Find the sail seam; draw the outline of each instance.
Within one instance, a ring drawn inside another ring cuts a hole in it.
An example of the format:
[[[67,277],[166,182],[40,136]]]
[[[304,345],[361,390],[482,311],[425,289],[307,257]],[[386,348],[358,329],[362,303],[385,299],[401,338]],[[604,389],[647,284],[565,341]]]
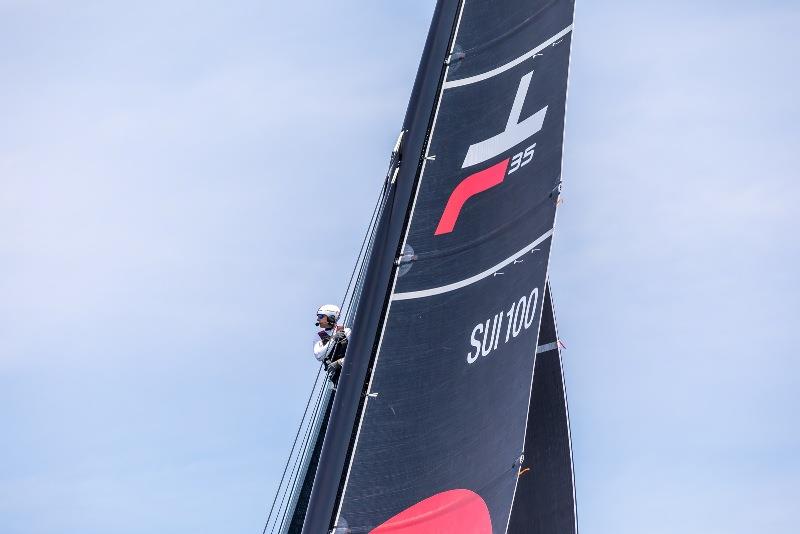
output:
[[[445,82],[442,89],[448,89],[476,83],[485,80],[508,70],[534,56],[541,51],[559,40],[572,31],[572,24],[571,24],[536,47],[522,55],[496,68],[484,73],[461,79]]]
[[[460,281],[445,285],[428,289],[401,293],[396,293],[392,295],[391,300],[393,301],[414,299],[427,297],[441,294],[456,290],[470,285],[496,273],[502,268],[512,263],[525,254],[532,251],[540,244],[548,238],[552,236],[553,230],[552,228],[525,247],[496,265],[482,272]]]

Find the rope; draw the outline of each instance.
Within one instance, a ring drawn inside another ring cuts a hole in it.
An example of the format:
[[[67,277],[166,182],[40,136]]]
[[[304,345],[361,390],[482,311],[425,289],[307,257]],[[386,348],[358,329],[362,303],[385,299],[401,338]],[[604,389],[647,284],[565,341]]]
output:
[[[303,423],[312,399],[317,388],[317,383],[319,379],[323,366],[320,364],[314,383],[313,387],[307,401],[301,422],[301,424],[298,428],[293,441],[292,447],[281,477],[278,488],[269,511],[267,521],[261,534],[265,534],[272,517],[273,510],[285,478],[287,470],[295,449],[299,435],[303,426]]]
[[[346,318],[352,318],[351,309],[352,303],[355,299],[356,291],[365,268],[366,259],[369,252],[374,241],[374,230],[376,225],[385,206],[385,202],[388,196],[386,192],[389,182],[385,181],[379,194],[378,200],[375,204],[367,229],[361,243],[357,258],[347,284],[346,289],[340,305],[340,310],[343,309],[346,301],[348,302]],[[354,287],[353,282],[357,270],[359,274]],[[348,300],[348,294],[350,294],[350,299]],[[365,244],[367,247],[365,251]],[[352,294],[351,287],[353,288]]]
[[[315,410],[309,422],[301,448],[302,453],[295,458],[295,463],[292,469],[292,475],[291,479],[293,482],[291,486],[293,490],[296,485],[299,477],[299,471],[308,450],[308,446],[312,431],[314,427],[314,423],[319,415],[326,388],[327,380],[324,380],[323,386],[320,390],[317,398]],[[279,532],[283,529],[289,512],[288,502],[286,498],[291,498],[292,492],[285,492],[281,505],[283,511],[283,515],[280,523]]]
[[[274,532],[276,527],[283,529],[289,511],[287,498],[291,498],[291,494],[298,481],[300,468],[307,452],[307,448],[315,421],[319,414],[327,380],[327,372],[321,386],[318,391],[318,383],[324,365],[320,365],[310,393],[277,489],[274,496],[262,534],[266,534],[275,512],[275,521],[270,532]],[[383,212],[388,196],[387,192],[390,183],[387,178],[382,186],[363,239],[340,306],[340,311],[347,302],[347,311],[343,325],[354,317],[356,311],[353,307],[363,285],[368,257],[374,244],[376,226]],[[311,402],[317,392],[317,399],[311,418],[307,419]],[[307,427],[299,449],[297,449],[298,439],[307,422]],[[286,475],[292,463],[291,474],[287,481]],[[279,508],[274,509],[280,495],[281,496]],[[295,456],[295,450],[301,451]],[[279,524],[278,515],[282,515]]]

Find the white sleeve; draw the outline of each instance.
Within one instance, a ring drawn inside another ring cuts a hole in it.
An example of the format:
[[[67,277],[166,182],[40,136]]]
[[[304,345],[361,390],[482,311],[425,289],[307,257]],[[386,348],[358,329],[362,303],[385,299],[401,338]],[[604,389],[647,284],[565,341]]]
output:
[[[314,355],[317,360],[321,362],[325,359],[329,350],[328,344],[325,344],[320,338],[314,345]]]
[[[314,355],[317,360],[321,362],[325,360],[329,355],[333,348],[334,344],[330,342],[325,343],[320,339],[315,343],[314,348]],[[344,331],[345,338],[349,340],[351,333],[351,329],[346,327],[345,326]]]

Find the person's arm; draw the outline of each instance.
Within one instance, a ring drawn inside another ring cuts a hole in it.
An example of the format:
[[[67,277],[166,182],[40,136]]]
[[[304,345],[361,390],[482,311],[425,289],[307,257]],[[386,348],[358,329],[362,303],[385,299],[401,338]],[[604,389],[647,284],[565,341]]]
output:
[[[337,326],[336,332],[333,337],[333,343],[330,344],[332,348],[331,353],[335,349],[336,345],[341,345],[345,351],[346,349],[352,329],[341,326]],[[331,362],[331,366],[335,367],[343,365],[344,356],[340,355],[337,360]]]
[[[319,332],[318,333],[320,339],[315,343],[314,348],[314,355],[317,360],[321,362],[325,360],[329,354],[333,344],[329,343],[331,338],[324,330]]]

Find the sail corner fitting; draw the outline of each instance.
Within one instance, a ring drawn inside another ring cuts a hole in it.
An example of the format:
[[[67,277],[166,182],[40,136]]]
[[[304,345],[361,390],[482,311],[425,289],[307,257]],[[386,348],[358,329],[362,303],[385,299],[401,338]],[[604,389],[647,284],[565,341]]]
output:
[[[551,198],[555,198],[559,196],[562,192],[563,186],[563,181],[559,180],[555,187],[553,188],[549,194],[550,199]]]
[[[418,258],[413,248],[410,244],[406,243],[403,248],[401,255],[396,258],[394,264],[399,267],[398,272],[398,276],[402,276],[410,270],[413,262],[415,262]]]
[[[448,66],[455,66],[466,57],[466,53],[465,53],[460,45],[456,44],[453,49],[453,51],[444,59],[444,64]]]

